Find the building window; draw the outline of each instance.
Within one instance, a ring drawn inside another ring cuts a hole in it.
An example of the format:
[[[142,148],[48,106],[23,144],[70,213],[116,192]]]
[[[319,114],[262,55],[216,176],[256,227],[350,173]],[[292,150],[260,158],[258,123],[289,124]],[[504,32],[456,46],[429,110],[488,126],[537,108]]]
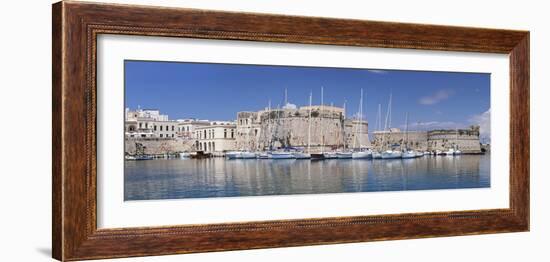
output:
[[[231,133],[231,138],[234,138],[234,131],[232,128]]]
[[[154,131],[157,131],[157,127],[158,126],[154,125]]]
[[[169,131],[169,126],[167,124],[166,128],[166,131]]]
[[[207,136],[207,132],[205,129],[203,133],[204,134],[204,138],[208,137]]]
[[[227,129],[224,129],[224,138],[227,138]]]
[[[212,142],[212,151],[213,151],[217,150],[215,148],[215,142]]]
[[[174,135],[174,134],[172,134],[171,136],[173,139]]]
[[[172,126],[171,129],[171,131],[174,131],[174,126]]]
[[[163,131],[163,126],[160,126],[160,131]]]
[[[142,123],[139,123],[139,127],[141,130],[142,127]]]
[[[163,136],[163,134],[160,134],[161,139]]]

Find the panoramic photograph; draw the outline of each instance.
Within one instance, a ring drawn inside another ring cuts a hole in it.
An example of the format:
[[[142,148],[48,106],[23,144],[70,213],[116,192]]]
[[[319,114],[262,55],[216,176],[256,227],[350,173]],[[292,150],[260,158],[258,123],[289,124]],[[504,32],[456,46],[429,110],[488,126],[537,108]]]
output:
[[[237,197],[419,190],[486,188],[491,186],[490,172],[491,142],[490,117],[490,74],[484,73],[289,66],[126,60],[124,64],[124,85],[125,95],[124,122],[124,201],[226,197]]]

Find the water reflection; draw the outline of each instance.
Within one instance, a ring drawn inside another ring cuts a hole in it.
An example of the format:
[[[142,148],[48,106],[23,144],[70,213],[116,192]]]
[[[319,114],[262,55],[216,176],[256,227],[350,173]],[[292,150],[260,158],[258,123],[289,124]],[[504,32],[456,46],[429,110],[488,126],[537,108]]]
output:
[[[490,155],[463,155],[454,157],[424,157],[415,159],[377,160],[330,160],[320,161],[298,160],[227,160],[220,158],[205,159],[125,161],[125,200],[168,199],[218,197],[302,194],[356,192],[387,191],[434,189],[471,188],[490,187]]]

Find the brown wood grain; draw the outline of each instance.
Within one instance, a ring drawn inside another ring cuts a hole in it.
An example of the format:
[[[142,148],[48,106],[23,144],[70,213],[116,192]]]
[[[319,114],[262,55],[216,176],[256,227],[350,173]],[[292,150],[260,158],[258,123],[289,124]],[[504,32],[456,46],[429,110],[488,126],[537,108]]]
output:
[[[352,20],[211,11],[188,9],[73,2],[60,2],[53,5],[52,86],[52,138],[53,204],[52,235],[53,257],[63,261],[74,260],[199,252],[368,241],[523,231],[529,230],[529,32],[520,31]],[[110,229],[97,229],[96,160],[96,42],[99,34],[117,34],[274,42],[410,49],[501,53],[510,54],[510,208],[505,209],[307,219],[258,222]]]

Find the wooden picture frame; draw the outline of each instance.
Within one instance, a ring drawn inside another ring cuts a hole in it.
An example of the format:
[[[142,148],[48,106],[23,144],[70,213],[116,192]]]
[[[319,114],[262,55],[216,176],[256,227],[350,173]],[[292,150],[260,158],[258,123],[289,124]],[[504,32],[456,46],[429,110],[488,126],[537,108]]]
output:
[[[320,18],[211,11],[188,9],[89,3],[65,1],[53,5],[53,33],[52,60],[53,65],[52,96],[53,156],[52,171],[53,231],[52,235],[53,257],[62,261],[216,251],[309,245],[480,234],[529,231],[529,31],[520,31]],[[98,229],[96,223],[97,194],[96,174],[96,42],[98,34],[112,34],[216,39],[391,48],[494,53],[509,54],[510,61],[510,208],[504,209],[324,218],[254,222],[113,229]]]

